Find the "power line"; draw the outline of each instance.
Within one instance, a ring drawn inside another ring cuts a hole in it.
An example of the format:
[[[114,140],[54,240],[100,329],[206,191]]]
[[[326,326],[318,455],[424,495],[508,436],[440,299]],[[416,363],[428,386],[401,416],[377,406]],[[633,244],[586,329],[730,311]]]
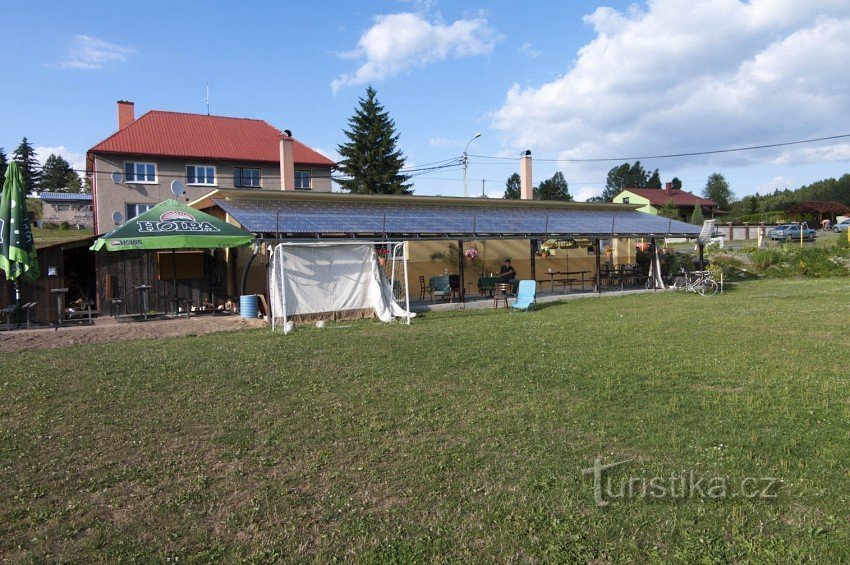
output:
[[[788,146],[841,139],[850,137],[850,133],[838,135],[784,142],[732,148],[659,155],[620,157],[590,158],[581,159],[559,158],[535,158],[535,161],[550,162],[570,162],[574,163],[589,162],[603,162],[660,159],[719,154]],[[489,159],[507,160],[516,161],[514,157],[475,155],[469,154],[470,157]]]

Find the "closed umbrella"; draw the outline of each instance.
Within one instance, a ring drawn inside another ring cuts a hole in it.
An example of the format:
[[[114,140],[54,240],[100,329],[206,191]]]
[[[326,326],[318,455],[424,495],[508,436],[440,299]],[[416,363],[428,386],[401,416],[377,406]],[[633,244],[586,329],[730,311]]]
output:
[[[2,195],[0,199],[0,267],[5,273],[7,279],[14,282],[16,294],[16,303],[19,307],[20,298],[19,277],[24,276],[31,280],[37,279],[40,275],[35,246],[26,205],[26,193],[23,179],[17,163],[8,164],[5,176]]]
[[[176,268],[175,249],[207,249],[249,246],[253,238],[252,234],[219,219],[174,200],[170,199],[155,206],[149,210],[131,219],[116,229],[102,236],[95,241],[91,249],[97,251],[103,249],[110,251],[135,250],[157,250],[170,249],[172,253],[174,298],[177,298]]]

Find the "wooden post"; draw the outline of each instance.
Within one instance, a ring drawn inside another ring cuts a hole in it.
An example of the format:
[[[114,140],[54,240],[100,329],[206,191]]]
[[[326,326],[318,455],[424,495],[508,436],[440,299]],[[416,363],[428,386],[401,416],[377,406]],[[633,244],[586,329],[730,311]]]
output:
[[[728,238],[730,242],[733,241],[734,235],[732,222],[728,222]]]
[[[749,224],[745,222],[744,225],[744,239],[749,241],[750,237],[750,229]]]
[[[699,269],[700,271],[704,270],[704,244],[699,242],[698,246],[699,252]]]
[[[458,240],[458,257],[459,291],[459,299],[461,302],[465,302],[465,270],[464,257],[463,240]]]
[[[536,280],[536,240],[531,238],[530,243],[530,276],[531,280]]]
[[[600,243],[600,239],[596,237],[594,246],[595,248],[595,260],[596,274],[595,272],[596,289],[598,294],[601,294],[601,264]]]

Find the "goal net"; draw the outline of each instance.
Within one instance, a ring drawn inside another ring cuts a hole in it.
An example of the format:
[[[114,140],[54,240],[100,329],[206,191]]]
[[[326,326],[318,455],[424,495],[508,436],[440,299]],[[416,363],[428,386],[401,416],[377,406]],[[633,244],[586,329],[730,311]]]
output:
[[[287,243],[276,244],[271,250],[269,278],[270,305],[273,330],[278,322],[292,320],[300,322],[323,319],[346,319],[373,315],[385,323],[401,317],[408,323],[414,315],[409,310],[409,293],[407,287],[405,243],[399,242]]]

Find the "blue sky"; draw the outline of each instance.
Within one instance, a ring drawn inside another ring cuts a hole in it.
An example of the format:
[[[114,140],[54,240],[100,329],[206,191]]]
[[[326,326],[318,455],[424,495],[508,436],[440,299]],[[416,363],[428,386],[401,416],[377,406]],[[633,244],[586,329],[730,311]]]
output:
[[[242,3],[164,2],[127,3],[63,2],[18,3],[4,7],[4,23],[0,59],[5,69],[0,98],[0,145],[10,153],[24,134],[46,155],[55,150],[79,165],[87,149],[116,129],[116,99],[134,100],[138,114],[150,109],[205,112],[204,89],[210,83],[212,114],[263,118],[332,157],[359,96],[370,81],[399,126],[401,148],[412,166],[458,156],[475,131],[484,134],[470,146],[471,154],[512,158],[506,160],[471,158],[469,192],[480,195],[483,177],[488,194],[499,195],[520,151],[529,148],[537,158],[596,158],[676,153],[797,140],[850,132],[847,62],[850,58],[850,7],[846,1],[737,0],[625,2],[470,2],[388,0],[381,2],[308,2]],[[723,172],[738,196],[785,186],[792,187],[849,171],[850,143],[839,141],[713,157],[643,161],[646,166],[660,169],[663,181],[679,175],[687,189],[700,191],[711,172]],[[610,163],[538,162],[534,169],[536,182],[562,169],[574,194],[582,199],[601,191]],[[418,194],[462,195],[461,169],[428,172],[415,180]]]

